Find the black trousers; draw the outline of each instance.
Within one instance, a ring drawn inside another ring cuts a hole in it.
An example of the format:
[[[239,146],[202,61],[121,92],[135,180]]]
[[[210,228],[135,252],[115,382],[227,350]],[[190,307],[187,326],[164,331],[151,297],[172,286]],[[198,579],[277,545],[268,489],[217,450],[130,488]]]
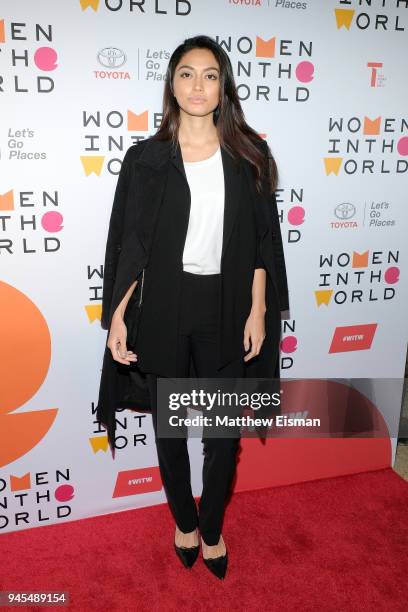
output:
[[[146,373],[151,399],[153,423],[160,471],[169,505],[177,525],[182,532],[191,532],[198,526],[204,541],[209,545],[217,544],[221,534],[226,502],[229,496],[232,482],[236,468],[236,455],[240,445],[239,436],[234,438],[213,438],[203,436],[202,440],[204,453],[202,477],[203,488],[198,507],[198,511],[192,492],[190,466],[187,442],[187,437],[177,438],[163,438],[157,436],[157,376],[153,373]],[[183,272],[180,318],[177,352],[177,377],[189,377],[189,358],[193,359],[198,378],[244,377],[244,360],[240,358],[228,364],[220,370],[216,369],[216,354],[218,331],[218,302],[220,287],[220,274],[203,275]]]

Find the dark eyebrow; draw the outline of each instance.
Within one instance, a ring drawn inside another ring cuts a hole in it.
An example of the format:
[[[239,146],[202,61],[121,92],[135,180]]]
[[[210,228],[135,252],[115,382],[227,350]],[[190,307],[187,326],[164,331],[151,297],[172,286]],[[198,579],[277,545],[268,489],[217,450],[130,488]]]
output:
[[[188,68],[193,70],[195,69],[191,66],[187,65],[182,65],[176,70],[181,70],[183,68]],[[217,70],[215,71],[219,72],[219,69],[216,67],[208,67],[204,69],[204,71],[213,70]]]

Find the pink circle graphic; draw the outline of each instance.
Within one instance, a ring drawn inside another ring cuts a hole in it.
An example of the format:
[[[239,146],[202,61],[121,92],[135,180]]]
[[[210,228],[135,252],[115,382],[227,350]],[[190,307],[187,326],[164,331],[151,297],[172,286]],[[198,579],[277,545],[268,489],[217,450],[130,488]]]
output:
[[[314,76],[314,66],[312,62],[308,61],[301,61],[297,66],[295,72],[296,76],[299,81],[303,83],[307,83],[313,80]]]
[[[46,71],[54,71],[57,67],[57,52],[53,48],[49,47],[40,47],[35,51],[34,56],[34,62],[37,67],[41,70]]]
[[[280,344],[281,351],[285,353],[292,353],[297,350],[297,340],[296,336],[285,336],[287,337],[283,338]]]
[[[63,218],[62,214],[56,211],[49,211],[43,215],[41,220],[41,224],[44,229],[49,232],[60,232],[63,228],[62,221],[63,223]]]
[[[57,487],[55,491],[54,496],[56,500],[62,502],[66,502],[72,500],[74,496],[74,490],[73,486],[68,484],[64,484]]]
[[[408,155],[408,136],[403,136],[405,137],[400,138],[397,144],[397,150],[400,155],[404,155],[404,156]]]
[[[392,266],[385,271],[384,276],[385,282],[389,284],[393,284],[398,282],[399,280],[399,276],[400,270],[398,267]]]
[[[291,225],[300,225],[304,223],[305,211],[304,207],[299,206],[295,206],[288,210],[288,220]]]

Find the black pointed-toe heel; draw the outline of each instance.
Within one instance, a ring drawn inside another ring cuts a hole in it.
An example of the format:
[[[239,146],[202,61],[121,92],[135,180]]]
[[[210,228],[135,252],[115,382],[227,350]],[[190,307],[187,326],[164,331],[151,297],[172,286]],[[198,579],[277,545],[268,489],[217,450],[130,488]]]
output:
[[[217,577],[223,580],[226,574],[228,559],[228,554],[226,551],[225,555],[220,556],[215,558],[211,558],[205,559],[203,556],[203,560],[208,569]]]
[[[191,568],[195,562],[198,556],[200,546],[198,545],[191,547],[179,547],[174,542],[174,547],[177,555],[180,559],[186,568]]]

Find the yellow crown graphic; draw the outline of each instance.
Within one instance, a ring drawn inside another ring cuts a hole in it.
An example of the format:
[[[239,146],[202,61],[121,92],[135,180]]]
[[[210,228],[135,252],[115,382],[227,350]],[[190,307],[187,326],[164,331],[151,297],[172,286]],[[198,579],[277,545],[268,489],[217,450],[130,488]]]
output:
[[[327,306],[329,305],[333,292],[332,288],[329,290],[318,290],[313,293],[315,293],[316,305],[319,307],[323,304]]]
[[[86,10],[89,7],[93,9],[95,11],[97,11],[99,6],[99,0],[80,0],[80,5],[82,9],[82,11]]]
[[[350,9],[335,9],[336,24],[338,29],[344,26],[348,31],[350,28],[355,11]]]
[[[85,175],[88,176],[92,173],[94,173],[98,176],[100,176],[104,160],[104,156],[80,156],[81,161],[85,172]]]

